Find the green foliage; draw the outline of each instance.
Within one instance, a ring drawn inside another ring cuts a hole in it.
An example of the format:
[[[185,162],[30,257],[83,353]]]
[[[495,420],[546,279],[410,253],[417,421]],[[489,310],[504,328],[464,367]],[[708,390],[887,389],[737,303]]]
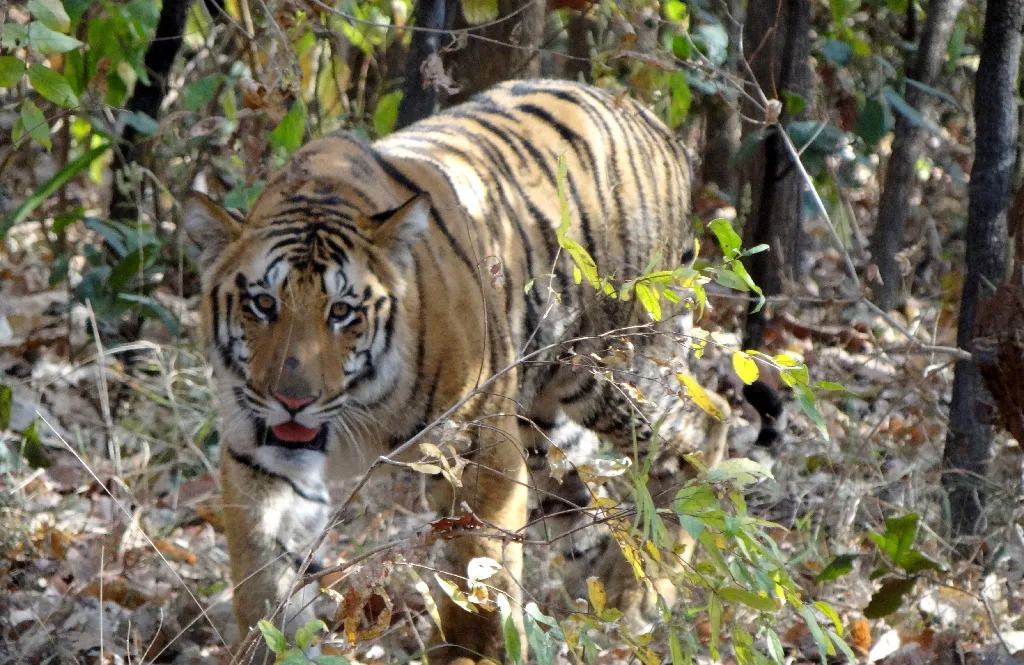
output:
[[[268,620],[259,620],[258,627],[266,645],[275,655],[274,665],[349,665],[349,661],[339,656],[307,656],[305,652],[311,647],[318,643],[320,634],[328,631],[326,624],[322,620],[314,619],[296,630],[294,637],[294,647],[290,647],[284,634]]]

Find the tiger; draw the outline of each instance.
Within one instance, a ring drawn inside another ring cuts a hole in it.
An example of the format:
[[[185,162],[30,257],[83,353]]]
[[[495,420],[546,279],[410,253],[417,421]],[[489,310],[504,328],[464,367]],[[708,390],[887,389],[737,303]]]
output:
[[[681,266],[695,257],[690,211],[691,164],[686,147],[651,111],[632,99],[581,83],[542,79],[501,83],[465,102],[370,143],[344,131],[325,135],[298,148],[270,179],[244,216],[195,191],[183,202],[183,226],[196,247],[201,279],[201,320],[221,417],[221,485],[236,618],[243,635],[287,598],[316,536],[328,525],[331,481],[361,476],[377,460],[444,421],[461,422],[469,437],[460,484],[439,480],[435,498],[442,515],[471,511],[477,532],[452,535],[447,556],[453,579],[464,579],[469,561],[484,556],[502,564],[486,584],[509,597],[516,628],[522,634],[520,583],[529,486],[543,486],[547,513],[586,505],[590,492],[576,475],[556,482],[543,473],[548,453],[566,431],[593,436],[627,456],[646,453],[655,438],[653,401],[637,400],[593,360],[625,339],[639,358],[650,338],[649,316],[634,299],[616,298],[577,280],[575,260],[560,246],[560,236],[577,240],[605,276],[624,281],[638,276],[654,256],[665,266]],[[436,630],[429,657],[445,663],[463,657],[503,659],[504,637],[498,612],[469,613],[442,595],[439,613],[447,643]],[[663,427],[658,447],[666,454],[701,450],[709,466],[725,456],[727,422],[703,422],[694,429]],[[318,585],[310,583],[291,596],[284,618],[285,634],[311,619]],[[630,577],[624,559],[605,543],[588,543],[606,561],[609,580]],[[620,601],[640,614],[652,599],[623,590]],[[666,477],[651,480],[678,484],[685,465],[680,461]],[[679,338],[686,328],[673,323],[663,336]],[[690,311],[680,305],[675,321],[687,320]],[[716,396],[724,415],[729,405]]]

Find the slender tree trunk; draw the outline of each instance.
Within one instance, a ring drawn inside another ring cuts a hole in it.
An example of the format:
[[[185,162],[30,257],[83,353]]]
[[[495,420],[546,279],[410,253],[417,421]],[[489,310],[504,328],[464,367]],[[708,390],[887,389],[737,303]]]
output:
[[[156,119],[167,92],[167,78],[181,45],[190,0],[163,0],[154,38],[147,50],[144,61],[150,80],[148,84],[138,82],[126,105],[126,110],[133,112],[142,112]],[[111,218],[132,221],[138,218],[138,202],[133,193],[123,191],[118,185],[117,175],[138,160],[140,149],[140,143],[145,137],[140,135],[134,127],[125,125],[118,148],[115,152],[112,167],[114,175],[110,214]]]
[[[975,156],[970,179],[965,277],[958,326],[958,346],[970,350],[975,329],[975,315],[980,302],[992,296],[988,286],[1004,280],[1007,231],[1006,210],[1009,199],[1017,137],[1016,108],[1016,87],[1022,43],[1021,29],[1024,24],[1024,0],[988,0],[979,65],[975,82],[975,115],[976,135]],[[944,462],[949,470],[943,478],[949,497],[953,533],[958,536],[978,535],[983,525],[984,489],[980,480],[986,474],[990,452],[991,427],[979,417],[979,408],[984,408],[989,398],[976,365],[970,361],[959,361],[956,365]]]
[[[882,283],[872,283],[873,299],[882,309],[890,309],[898,305],[902,295],[902,274],[895,255],[903,249],[905,229],[912,192],[916,162],[923,149],[927,131],[901,114],[897,114],[891,154],[888,162],[877,220],[870,247],[872,259],[877,266]],[[944,60],[946,49],[955,20],[963,4],[963,0],[930,0],[920,44],[916,54],[907,70],[907,77],[929,86],[933,85]],[[935,98],[915,86],[907,84],[904,94],[908,103],[927,117],[935,105]]]
[[[744,231],[744,243],[747,247],[767,242],[772,248],[750,258],[749,273],[767,296],[782,292],[784,277],[794,278],[799,272],[802,199],[802,181],[779,135],[774,131],[759,146],[747,177],[751,191],[751,210]],[[750,0],[744,33],[745,57],[749,63],[759,85],[769,99],[783,99],[783,90],[808,100],[811,76],[809,61],[810,0]],[[757,348],[761,342],[767,314],[763,311],[748,314],[744,344],[748,348]],[[784,107],[779,123],[782,128],[794,119]],[[757,117],[760,112],[748,108],[748,114]]]
[[[442,30],[451,22],[458,9],[458,3],[452,0],[419,0],[414,11],[414,26],[428,28],[432,31],[414,31],[406,58],[402,100],[399,107],[396,129],[400,129],[432,114],[438,103],[438,89],[428,81],[424,82],[423,65],[430,58],[438,57],[442,39],[446,40],[450,39],[449,35],[433,31]]]
[[[499,82],[513,78],[536,76],[539,71],[540,59],[536,56],[542,40],[545,15],[545,0],[498,0],[498,20],[488,27],[480,30],[474,30],[465,47],[453,52],[448,60],[452,67],[452,75],[460,89],[449,98],[448,103],[455,104],[466,100],[481,91]]]
[[[736,95],[722,92],[711,99],[706,114],[703,153],[701,164],[702,179],[704,183],[716,183],[721,192],[732,198],[738,209],[739,201],[740,174],[735,161],[741,143],[742,127]],[[738,59],[743,54],[737,53],[743,26],[739,22],[742,16],[743,4],[741,0],[720,0],[716,5],[717,13],[723,25],[728,26],[730,54],[725,67],[729,74],[739,74]]]

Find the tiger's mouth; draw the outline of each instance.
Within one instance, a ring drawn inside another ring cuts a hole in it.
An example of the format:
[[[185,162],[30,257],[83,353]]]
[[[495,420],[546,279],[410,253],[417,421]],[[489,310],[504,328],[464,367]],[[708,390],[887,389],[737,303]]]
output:
[[[305,427],[294,421],[284,423],[269,427],[262,420],[257,422],[256,429],[256,437],[257,445],[274,445],[287,448],[321,451],[325,450],[327,439],[327,429],[326,424],[313,428]]]

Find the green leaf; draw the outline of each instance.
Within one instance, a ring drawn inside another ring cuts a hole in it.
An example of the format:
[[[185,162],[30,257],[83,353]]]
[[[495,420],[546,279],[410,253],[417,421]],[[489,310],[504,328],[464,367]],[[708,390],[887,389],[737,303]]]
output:
[[[748,386],[759,379],[759,369],[756,362],[747,354],[741,351],[735,351],[732,355],[732,365],[738,377]]]
[[[374,127],[378,138],[390,134],[394,129],[397,120],[399,107],[404,93],[400,89],[382,96],[378,102],[373,117]]]
[[[70,108],[78,105],[78,99],[68,82],[60,73],[41,64],[36,63],[29,66],[28,71],[29,82],[38,94],[50,101],[61,106]]]
[[[54,192],[65,183],[81,171],[89,167],[89,165],[109,148],[109,144],[103,143],[68,164],[32,194],[13,212],[4,221],[0,221],[0,239],[4,238],[9,230],[15,225],[19,223]]]
[[[660,321],[662,317],[662,313],[658,293],[643,282],[638,282],[635,286],[635,290],[638,300],[654,321]]]
[[[827,40],[822,49],[822,53],[828,60],[837,65],[842,66],[846,65],[853,56],[854,52],[853,47],[845,42],[833,39]]]
[[[753,460],[746,458],[732,458],[721,461],[707,472],[709,482],[717,483],[728,481],[742,486],[746,486],[763,478],[773,478],[772,473],[767,467]]]
[[[927,129],[935,133],[941,133],[940,129],[932,122],[926,119],[920,112],[920,111],[907,102],[903,96],[890,86],[885,86],[882,90],[882,95],[885,101],[894,109],[917,127]]]
[[[834,648],[831,643],[825,635],[812,611],[807,604],[799,608],[800,613],[804,620],[818,649],[822,665],[826,664],[826,655],[831,652],[834,652]]]
[[[113,269],[105,285],[108,290],[113,293],[119,293],[129,279],[138,275],[157,253],[158,248],[152,245],[147,245],[139,251],[133,251],[127,254]]]
[[[462,0],[463,15],[469,24],[474,25],[495,20],[498,16],[499,12],[498,0]]]
[[[905,572],[912,575],[927,570],[932,570],[938,572],[945,572],[946,568],[943,564],[914,549],[907,552],[902,556],[899,565]]]
[[[37,428],[38,420],[33,420],[27,429],[23,431],[20,451],[22,456],[32,469],[48,468],[52,463],[46,454],[45,449],[38,435]]]
[[[302,649],[306,649],[310,647],[315,637],[321,632],[325,632],[329,629],[323,620],[315,619],[308,622],[296,631],[295,636],[295,641],[297,646]]]
[[[496,600],[500,614],[506,654],[506,661],[518,665],[522,665],[523,659],[519,632],[516,628],[508,598],[504,593],[498,593]]]
[[[829,439],[829,433],[824,419],[816,407],[816,399],[812,391],[805,385],[794,386],[797,399],[802,409],[815,425],[822,436],[827,442]],[[786,374],[781,375],[786,377]]]
[[[263,635],[265,642],[270,650],[276,654],[281,654],[286,650],[287,646],[286,639],[279,629],[265,619],[258,620],[258,627]]]
[[[768,645],[769,653],[776,665],[782,665],[786,662],[786,658],[781,641],[777,633],[771,629],[767,629],[768,639]]]
[[[49,151],[52,147],[52,143],[50,133],[50,128],[41,110],[29,99],[25,99],[22,103],[20,115],[23,130],[27,132],[33,140],[42,145]]]
[[[905,596],[912,590],[916,580],[913,576],[908,578],[901,578],[884,583],[880,589],[874,593],[868,605],[863,612],[865,618],[874,620],[888,616],[899,609]]]
[[[312,661],[318,665],[351,665],[349,661],[343,657],[331,655],[330,656],[322,655],[320,656],[313,656]]]
[[[21,59],[13,56],[0,56],[0,88],[10,88],[16,86],[20,81],[26,70],[26,65]]]
[[[720,218],[714,220],[709,223],[709,228],[716,237],[721,248],[724,256],[727,260],[731,260],[737,256],[742,242],[739,236],[734,230],[728,220]]]
[[[23,47],[28,44],[28,30],[26,26],[16,23],[11,22],[3,24],[0,34],[0,46],[6,49],[14,49]]]
[[[875,97],[866,100],[860,114],[854,133],[861,137],[867,147],[871,149],[888,133],[892,125],[892,119],[885,105]]]
[[[141,111],[137,111],[125,115],[125,120],[126,124],[132,127],[141,134],[146,135],[155,135],[159,130],[159,124],[150,116],[146,113]]]
[[[269,135],[270,143],[276,148],[282,148],[289,154],[300,147],[303,141],[306,124],[306,108],[301,99],[297,99],[278,125]]]
[[[732,602],[740,603],[756,610],[767,612],[773,612],[777,610],[778,606],[775,600],[769,597],[760,595],[745,589],[734,586],[730,586],[718,589],[718,594],[725,600]]]
[[[835,609],[829,604],[823,601],[816,601],[812,604],[832,622],[837,634],[841,635],[843,631],[841,619]]]
[[[834,557],[821,572],[816,576],[815,580],[819,582],[834,580],[852,571],[853,567],[853,563],[858,555],[842,554]]]
[[[666,19],[673,22],[681,22],[686,18],[687,12],[687,8],[685,3],[678,0],[669,0],[663,4],[663,10]]]
[[[10,423],[13,401],[13,390],[8,386],[0,384],[0,430],[7,429]]]
[[[183,95],[183,101],[185,109],[191,111],[198,111],[203,109],[209,103],[220,88],[223,80],[223,76],[218,74],[201,78],[190,84],[185,89]]]
[[[927,94],[938,98],[957,109],[961,108],[960,104],[950,95],[938,89],[911,78],[904,78],[906,84],[916,88]]]
[[[681,71],[672,74],[668,82],[670,93],[669,115],[668,122],[669,126],[673,128],[677,127],[685,120],[689,110],[691,102],[691,91],[685,73]]]
[[[797,115],[807,107],[807,100],[801,95],[784,89],[781,94],[785,104],[786,113],[789,117],[793,117]]]
[[[53,30],[37,20],[28,25],[28,40],[30,47],[45,55],[64,53],[84,45],[80,40]]]
[[[64,33],[68,31],[70,27],[70,19],[63,6],[60,0],[28,0],[27,7],[34,18],[53,30]]]

